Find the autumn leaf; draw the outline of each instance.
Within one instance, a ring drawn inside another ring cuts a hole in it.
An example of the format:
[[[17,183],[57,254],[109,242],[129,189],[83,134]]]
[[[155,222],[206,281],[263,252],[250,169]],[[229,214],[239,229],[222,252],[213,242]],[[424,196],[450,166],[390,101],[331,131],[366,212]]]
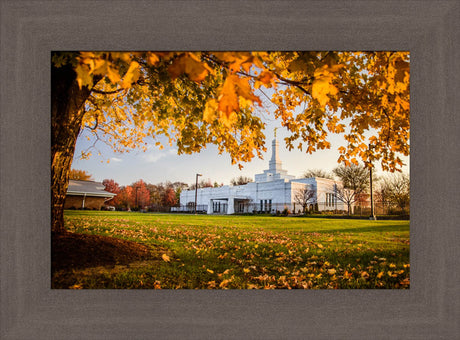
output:
[[[76,67],[75,71],[77,75],[77,76],[76,80],[80,89],[84,86],[91,86],[93,81],[92,80],[92,76],[90,75],[90,71],[87,65],[82,64],[78,64]]]
[[[164,254],[163,253],[162,258],[165,262],[170,262],[170,257],[168,255]]]
[[[115,84],[119,82],[121,79],[117,69],[114,68],[110,66],[108,66],[107,69],[107,76],[111,82],[111,83]]]
[[[180,56],[174,60],[172,64],[168,67],[168,71],[172,79],[174,79],[184,73],[193,81],[198,82],[202,82],[211,70],[206,64],[202,62],[192,53],[185,53]]]
[[[233,114],[240,110],[240,97],[248,101],[257,103],[260,105],[262,104],[259,98],[253,94],[251,86],[246,78],[241,78],[238,76],[230,73],[227,77],[222,87],[220,95],[218,99],[218,110],[222,113],[221,117],[224,123],[228,126],[231,124]]]
[[[228,286],[228,285],[231,281],[231,279],[226,279],[222,281],[219,285],[220,288],[224,288]]]
[[[263,71],[256,79],[265,85],[266,85],[270,84],[274,78],[274,74],[271,72],[267,71]]]
[[[221,93],[218,100],[219,100],[218,105],[218,110],[223,113],[223,117],[228,121],[231,114],[239,109],[239,104],[234,82],[233,80],[235,76],[228,76],[225,81],[222,88]]]
[[[253,102],[256,102],[260,107],[262,103],[259,97],[255,96],[252,89],[250,84],[248,78],[239,77],[235,75],[231,75],[231,76],[236,87],[236,93],[240,96],[244,98]]]
[[[83,288],[82,284],[75,284],[71,286],[70,285],[69,289],[83,289]]]
[[[196,55],[192,53],[188,53],[186,56],[185,63],[185,72],[189,77],[192,80],[196,82],[200,82],[204,80],[208,73],[212,71],[206,64],[200,61]]]
[[[218,104],[216,100],[215,99],[211,99],[206,103],[205,108],[203,114],[203,120],[208,123],[212,123],[216,118],[216,113]]]
[[[331,78],[329,77],[322,77],[315,80],[312,85],[312,97],[318,100],[318,101],[322,107],[325,107],[327,103],[328,103],[330,99],[328,95],[336,95],[338,92],[337,88],[333,85],[331,83]]]
[[[147,60],[149,64],[153,66],[157,64],[159,61],[160,60],[157,54],[150,52],[148,52],[147,55]]]
[[[408,278],[406,278],[399,283],[402,285],[409,285],[410,283],[410,279]]]
[[[122,82],[122,87],[126,88],[130,87],[133,82],[137,81],[140,75],[139,67],[139,63],[135,61],[132,61],[127,72],[126,73]]]

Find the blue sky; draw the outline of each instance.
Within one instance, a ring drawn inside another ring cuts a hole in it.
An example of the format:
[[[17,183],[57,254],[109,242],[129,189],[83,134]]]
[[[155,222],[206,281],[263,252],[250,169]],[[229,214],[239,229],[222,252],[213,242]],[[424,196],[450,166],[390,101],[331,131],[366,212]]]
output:
[[[76,156],[73,161],[72,168],[76,169],[85,170],[93,176],[94,180],[99,181],[106,179],[113,179],[121,185],[128,185],[140,179],[153,184],[168,181],[180,181],[189,184],[194,183],[196,173],[204,174],[201,178],[228,185],[232,178],[242,175],[254,178],[254,175],[268,168],[268,163],[271,157],[271,144],[274,137],[274,128],[278,126],[277,137],[279,144],[279,154],[283,167],[291,175],[299,177],[308,169],[322,169],[330,171],[338,165],[337,160],[339,156],[337,148],[346,143],[340,135],[331,134],[328,138],[332,145],[330,150],[319,150],[311,155],[296,149],[289,151],[285,148],[284,138],[290,134],[275,121],[264,114],[266,125],[265,133],[267,151],[264,155],[264,159],[254,158],[251,162],[243,163],[244,167],[240,171],[237,165],[231,165],[230,157],[226,154],[219,155],[216,146],[210,145],[199,153],[188,155],[177,155],[177,149],[166,145],[164,149],[160,150],[152,144],[146,152],[138,151],[132,151],[124,154],[114,153],[104,144],[100,142],[96,144],[97,150],[93,150],[93,155],[85,161]],[[77,140],[75,155],[81,155],[81,151],[87,149],[93,142],[88,141],[83,133]],[[407,165],[410,159],[407,157],[402,159]],[[402,171],[409,172],[409,166],[405,166]],[[382,174],[379,166],[376,172]],[[96,154],[101,151],[101,157]]]

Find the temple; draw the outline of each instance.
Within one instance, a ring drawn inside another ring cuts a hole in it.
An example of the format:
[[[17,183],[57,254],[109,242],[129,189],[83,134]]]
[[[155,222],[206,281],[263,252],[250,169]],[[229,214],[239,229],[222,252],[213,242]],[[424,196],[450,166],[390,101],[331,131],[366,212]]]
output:
[[[337,182],[330,179],[315,177],[297,179],[282,168],[282,163],[279,156],[279,144],[275,136],[272,142],[272,153],[268,168],[254,177],[255,181],[240,186],[225,186],[214,188],[199,188],[196,193],[196,211],[212,214],[257,213],[274,213],[285,210],[294,213],[302,212],[305,208],[309,210],[345,210],[343,203],[337,200],[335,193]],[[186,190],[180,193],[180,209],[187,211],[195,211],[195,190]],[[310,197],[308,200],[302,198],[307,192]]]

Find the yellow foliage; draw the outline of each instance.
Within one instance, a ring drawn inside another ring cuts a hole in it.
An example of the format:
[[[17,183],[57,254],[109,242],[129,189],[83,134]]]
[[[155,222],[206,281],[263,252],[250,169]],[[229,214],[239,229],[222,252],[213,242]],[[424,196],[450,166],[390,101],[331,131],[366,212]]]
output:
[[[287,140],[288,147],[293,149],[295,140],[299,140],[297,146],[309,153],[329,147],[328,133],[345,133],[345,123],[351,128],[347,136],[347,146],[340,146],[338,161],[346,164],[379,160],[383,168],[393,171],[403,164],[397,154],[409,155],[409,126],[410,98],[409,94],[410,62],[408,52],[161,52],[82,52],[77,55],[75,69],[78,87],[93,87],[93,77],[105,77],[107,81],[94,84],[96,89],[114,95],[93,94],[85,120],[85,125],[94,126],[97,119],[98,125],[115,144],[118,138],[123,137],[115,148],[119,149],[143,145],[145,136],[163,134],[171,141],[180,140],[181,152],[195,152],[210,142],[219,144],[219,152],[229,151],[234,164],[248,160],[263,149],[262,127],[251,113],[254,105],[262,105],[262,100],[253,90],[263,87],[273,89],[272,102],[276,104],[275,115],[292,134]],[[164,69],[169,76],[152,87],[137,81],[146,77],[157,77],[145,67]],[[126,110],[126,93],[123,89],[130,89],[129,98],[133,112]],[[185,84],[186,78],[199,85],[195,89]],[[207,123],[208,131],[200,130],[199,121]],[[366,140],[365,133],[371,129],[377,133]],[[370,142],[376,147],[369,151],[362,147]],[[207,90],[198,94],[199,89],[212,88],[211,92]],[[249,119],[251,129],[244,131]],[[229,137],[229,130],[236,134]]]
[[[133,60],[130,64],[129,68],[124,77],[122,83],[122,87],[126,88],[130,87],[132,83],[137,81],[140,75],[139,67],[139,63]]]
[[[312,87],[312,94],[313,98],[317,99],[322,107],[326,106],[330,99],[328,95],[336,95],[338,92],[337,88],[331,84],[332,78],[326,76],[322,76],[314,81]]]
[[[182,74],[187,74],[190,79],[194,81],[199,82],[203,81],[210,71],[212,71],[206,64],[201,62],[194,53],[186,53],[181,55],[173,61],[173,63],[169,66],[168,71],[173,80]]]

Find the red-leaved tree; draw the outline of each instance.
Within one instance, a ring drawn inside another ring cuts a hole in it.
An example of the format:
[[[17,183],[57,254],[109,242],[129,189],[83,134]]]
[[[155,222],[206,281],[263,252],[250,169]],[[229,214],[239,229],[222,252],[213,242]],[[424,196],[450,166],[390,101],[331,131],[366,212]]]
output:
[[[166,206],[170,207],[176,205],[177,201],[177,200],[176,194],[173,188],[170,187],[166,189],[163,198],[163,205]]]
[[[118,206],[120,203],[119,195],[121,191],[119,184],[112,179],[105,179],[101,182],[104,186],[106,191],[113,193],[115,193],[117,196],[107,201],[106,203],[110,205]]]

